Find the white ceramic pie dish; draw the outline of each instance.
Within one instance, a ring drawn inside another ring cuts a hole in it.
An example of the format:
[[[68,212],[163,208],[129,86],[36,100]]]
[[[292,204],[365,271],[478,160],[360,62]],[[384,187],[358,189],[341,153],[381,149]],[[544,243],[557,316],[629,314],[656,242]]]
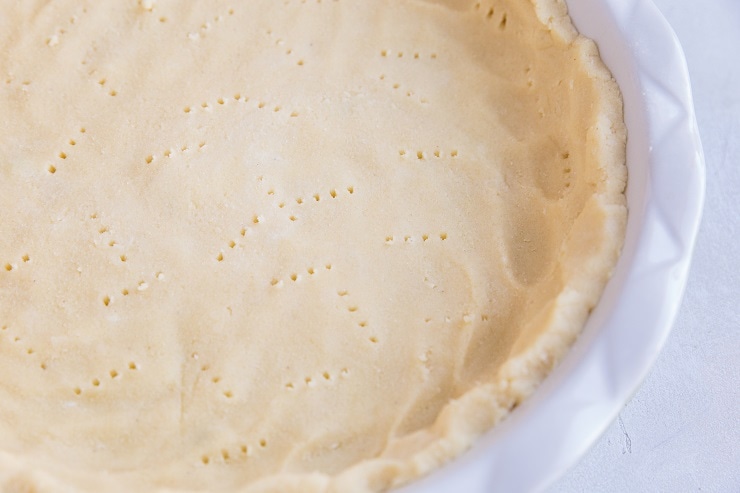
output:
[[[623,93],[628,134],[627,161],[629,176],[627,195],[629,214],[624,250],[610,283],[575,346],[536,392],[503,422],[483,436],[469,452],[427,477],[398,491],[405,493],[473,493],[541,491],[574,465],[610,424],[644,379],[668,336],[682,298],[703,204],[705,179],[703,155],[693,109],[688,72],[681,47],[666,20],[650,0],[566,0],[570,14],[579,31],[597,42],[602,58],[616,78]]]

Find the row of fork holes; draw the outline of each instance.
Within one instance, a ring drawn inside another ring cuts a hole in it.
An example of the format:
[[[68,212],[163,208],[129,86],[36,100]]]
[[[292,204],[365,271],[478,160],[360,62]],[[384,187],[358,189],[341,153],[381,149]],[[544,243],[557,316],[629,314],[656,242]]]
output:
[[[118,379],[121,375],[118,370],[113,369],[108,372],[109,379],[113,380]],[[91,381],[92,388],[97,388],[101,387],[102,383],[101,379],[97,378],[93,378]],[[127,368],[130,371],[137,371],[139,368],[135,362],[132,361],[128,363]],[[73,389],[74,394],[79,396],[83,393],[83,389],[78,386]]]
[[[355,304],[349,303],[346,307],[348,312],[356,316],[360,314],[359,307]],[[349,299],[350,294],[348,290],[338,290],[337,294],[340,298]],[[365,320],[361,320],[357,322],[357,327],[364,328],[368,326],[368,322]],[[377,338],[371,336],[370,341],[377,344]]]
[[[278,38],[274,41],[276,46],[281,46],[285,45],[285,40],[282,38]],[[293,55],[294,52],[292,48],[288,47],[285,50],[285,55],[289,56]],[[265,32],[268,36],[273,37],[273,30],[268,28]],[[306,62],[302,59],[300,59],[295,63],[299,66],[303,66]],[[320,0],[318,0],[317,3],[320,3]],[[287,1],[286,4],[287,6]]]
[[[113,379],[117,378],[121,375],[117,370],[113,369],[108,372],[110,378]],[[132,361],[127,364],[128,370],[133,371],[138,370],[138,365]],[[98,387],[101,385],[101,381],[97,377],[91,381],[93,387]],[[29,346],[25,352],[28,356],[35,354],[35,350]],[[15,336],[12,342],[18,343],[22,342],[22,338],[19,336]],[[46,363],[42,362],[39,367],[43,370],[47,370],[48,367]],[[0,331],[5,332],[9,329],[7,325],[0,326]],[[75,390],[76,395],[80,395],[82,391],[78,386]]]
[[[175,149],[171,148],[165,150],[160,154],[165,158],[173,158],[173,156],[179,149],[179,153],[183,154],[187,153],[191,150],[191,146],[187,144],[184,144]],[[150,155],[145,158],[145,164],[152,164],[158,157],[154,155]],[[204,149],[207,145],[205,141],[200,141],[197,145],[197,150],[200,151]]]
[[[59,36],[65,35],[68,31],[63,27],[56,27],[54,34],[46,38],[45,41],[46,44],[51,47],[58,45],[60,41]],[[71,15],[68,20],[68,24],[72,25],[76,24],[82,14],[87,14],[87,8],[83,8],[77,13],[80,15]]]
[[[400,82],[395,82],[390,85],[395,90],[401,90],[402,86]],[[415,95],[415,93],[413,90],[404,88],[406,91],[406,96],[411,97]],[[428,99],[424,97],[420,97],[419,100],[420,103],[425,104],[429,103]],[[381,74],[378,78],[382,81],[386,81],[386,74]]]
[[[464,314],[462,317],[462,321],[465,323],[470,323],[475,322],[476,316],[472,314]],[[491,319],[488,314],[480,314],[480,322],[487,322]],[[437,322],[451,323],[454,321],[453,317],[448,316],[443,319]],[[431,323],[435,321],[432,317],[426,317],[423,321],[427,324]]]
[[[102,78],[98,80],[98,84],[101,88],[105,89],[105,87],[108,83],[107,79],[106,78]],[[118,96],[118,91],[114,89],[109,89],[108,92],[109,96],[114,97]]]
[[[3,267],[5,271],[10,272],[16,269],[16,265],[9,262],[6,262]],[[24,254],[21,258],[21,263],[26,263],[30,262],[31,258],[28,254]]]
[[[249,456],[251,449],[248,444],[241,444],[238,448],[238,452],[234,453],[228,449],[221,449],[220,453],[215,457],[219,457],[224,463],[227,463],[238,458],[245,459]],[[212,456],[208,455],[201,455],[201,463],[205,465],[210,465],[212,462]],[[261,439],[258,443],[259,448],[264,449],[268,447],[268,443],[266,439]]]
[[[230,399],[234,397],[233,390],[227,389],[222,391],[222,394],[225,398]],[[222,380],[221,376],[216,375],[211,377],[210,381],[215,385],[219,384]],[[200,369],[202,372],[206,372],[211,369],[209,364],[203,364]]]
[[[319,382],[323,381],[327,383],[333,382],[335,378],[329,371],[325,371],[321,373],[320,377],[316,378],[312,376],[307,376],[303,378],[303,383],[305,387],[313,387]],[[285,383],[285,388],[291,391],[296,389],[297,385],[293,381]],[[340,377],[344,378],[348,377],[350,373],[348,368],[342,368],[339,373]]]
[[[149,284],[146,280],[142,280],[137,283],[135,290],[141,292],[145,291],[149,288]],[[107,307],[110,306],[114,299],[109,295],[105,295],[102,299],[103,305]],[[160,281],[164,280],[165,276],[163,272],[158,272],[153,276],[156,280]],[[123,288],[121,291],[121,295],[125,297],[129,296],[131,294],[131,290],[128,288]]]
[[[55,174],[58,169],[56,164],[52,163],[47,166],[47,171],[51,174]],[[68,157],[68,153],[63,150],[57,154],[57,158],[62,161],[66,160]],[[77,146],[77,140],[74,138],[70,138],[67,143],[71,147]],[[78,132],[82,134],[86,133],[86,127],[81,127]]]
[[[360,310],[358,305],[350,303],[351,304],[346,305],[346,309],[350,314],[355,315],[359,314]],[[271,286],[279,288],[284,285],[284,281],[278,278],[273,278],[270,283]],[[296,283],[301,280],[301,275],[297,273],[292,273],[289,277],[291,282]],[[347,298],[350,293],[346,290],[338,290],[337,295],[341,298]],[[357,327],[364,328],[368,326],[368,322],[365,320],[361,320],[357,322]],[[308,276],[313,276],[316,271],[312,266],[307,269]],[[376,336],[372,336],[368,338],[371,343],[375,344],[379,342],[378,338]],[[331,264],[327,264],[326,269],[331,271]]]
[[[217,99],[215,104],[204,101],[199,106],[202,110],[207,111],[216,106],[225,106],[230,99],[221,97]],[[233,101],[247,103],[251,100],[248,96],[242,96],[239,92],[233,96]],[[263,109],[271,107],[265,101],[260,101],[255,105],[259,109]],[[271,108],[274,113],[278,113],[284,110],[281,105],[273,105]],[[185,106],[182,111],[187,114],[192,113],[196,107],[190,106]],[[295,117],[299,116],[299,112],[294,110],[290,112],[290,117]],[[299,60],[299,65],[303,65],[303,62]]]
[[[25,354],[29,356],[35,354],[35,350],[31,347],[26,347]],[[12,339],[13,343],[20,344],[23,340],[21,337],[16,335]],[[0,332],[5,332],[9,329],[7,325],[2,325],[0,328]],[[40,366],[42,370],[48,369],[46,363],[42,362]]]
[[[507,14],[508,13],[504,12],[501,17],[498,26],[502,30],[506,29],[507,24]],[[495,9],[492,5],[488,10],[485,11],[485,17],[487,21],[493,20],[495,13]],[[482,6],[481,2],[477,2],[474,6],[475,10],[481,10]]]
[[[427,242],[435,238],[427,234],[423,234],[417,237],[410,235],[406,235],[402,237],[404,243],[413,243],[418,241],[419,238],[423,242]],[[396,242],[396,237],[391,235],[385,237],[385,244],[392,244]],[[439,240],[444,241],[448,239],[448,234],[443,232],[438,235]]]
[[[439,150],[435,150],[431,153],[421,150],[415,152],[415,157],[419,160],[426,160],[432,158],[441,158],[445,157],[445,153]],[[448,152],[449,157],[454,158],[458,158],[459,154],[458,150],[454,149]],[[399,156],[404,157],[408,156],[411,152],[404,149],[400,149],[399,152]]]
[[[339,192],[333,187],[329,192],[329,197],[335,199],[339,196]],[[309,200],[309,202],[312,198],[314,202],[321,202],[321,194],[317,193],[314,193]],[[299,205],[303,205],[307,201],[302,197],[297,197],[294,202]],[[351,195],[355,193],[355,188],[352,186],[347,187],[347,192]],[[282,209],[286,206],[285,202],[278,203],[278,208]],[[275,195],[275,191],[271,189],[267,191],[267,195]],[[294,221],[298,219],[294,216],[290,216],[290,220]]]
[[[201,39],[205,32],[209,31],[213,25],[208,21],[203,21],[200,26],[199,31],[193,32],[188,33],[188,39],[193,40]],[[220,14],[213,17],[213,22],[218,23],[222,22],[226,16]],[[233,16],[235,12],[234,9],[229,9],[227,12],[228,16]],[[160,22],[166,22],[166,18],[160,17]]]
[[[294,272],[288,277],[291,282],[297,282],[301,280],[302,276],[298,273]],[[273,278],[270,282],[270,286],[281,286],[284,282],[278,278]],[[314,276],[318,271],[313,267],[309,267],[305,270],[309,277]],[[327,271],[332,271],[332,264],[328,263],[323,267]]]
[[[385,58],[389,57],[404,58],[405,55],[403,51],[399,51],[395,52],[391,50],[384,49],[380,51],[380,56]],[[413,54],[408,56],[408,58],[419,59],[426,58],[428,56],[423,55],[418,52],[414,52]],[[428,57],[429,59],[437,59],[437,54],[432,52]]]
[[[337,191],[337,189],[330,189],[329,192],[329,197],[333,199],[337,198],[341,191]],[[320,193],[315,193],[310,197],[315,202],[320,202],[322,197]],[[305,203],[305,199],[303,197],[299,197],[295,199],[296,204],[301,205]],[[347,193],[351,195],[354,194],[355,190],[353,186],[347,186],[346,189]],[[275,195],[274,189],[271,189],[266,193],[271,196]],[[280,202],[278,205],[279,208],[284,208],[287,204],[284,202]]]
[[[110,227],[106,226],[101,226],[98,230],[98,232],[101,236],[106,234],[111,233]],[[118,257],[122,263],[126,263],[129,259],[125,253],[121,253]],[[112,248],[117,246],[119,244],[113,239],[108,240],[108,246]],[[155,277],[160,280],[163,279],[163,272],[156,272]],[[98,220],[98,214],[93,212],[90,216],[90,219],[94,220]],[[128,295],[128,288],[121,291],[124,295]],[[139,282],[139,286],[143,286],[144,281]]]
[[[256,214],[252,218],[251,223],[253,227],[262,223],[263,217]],[[339,193],[336,188],[329,191],[329,197],[334,199],[339,197]],[[321,202],[321,196],[319,193],[315,193],[312,197],[313,202]],[[295,199],[295,203],[302,206],[306,201],[302,196]],[[217,254],[216,259],[218,262],[222,262],[225,258],[223,251]],[[228,243],[228,248],[233,249],[237,246],[237,242],[231,239]],[[353,185],[346,187],[347,193],[351,195],[355,193],[355,189]],[[242,227],[240,231],[240,236],[245,237],[247,233],[247,227]],[[290,221],[294,222],[298,220],[297,216],[291,214],[288,218]],[[282,209],[286,207],[286,202],[278,202],[278,208]],[[270,196],[276,195],[274,189],[269,189],[266,194]]]

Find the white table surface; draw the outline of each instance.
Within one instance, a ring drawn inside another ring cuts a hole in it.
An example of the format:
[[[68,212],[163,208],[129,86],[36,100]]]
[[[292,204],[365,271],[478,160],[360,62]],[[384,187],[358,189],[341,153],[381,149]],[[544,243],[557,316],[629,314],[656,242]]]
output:
[[[668,341],[653,369],[631,401],[624,407],[617,420],[578,464],[549,489],[548,493],[581,492],[740,492],[740,0],[654,0],[675,30],[685,52],[692,82],[695,106],[706,159],[707,185],[705,209],[683,305]]]

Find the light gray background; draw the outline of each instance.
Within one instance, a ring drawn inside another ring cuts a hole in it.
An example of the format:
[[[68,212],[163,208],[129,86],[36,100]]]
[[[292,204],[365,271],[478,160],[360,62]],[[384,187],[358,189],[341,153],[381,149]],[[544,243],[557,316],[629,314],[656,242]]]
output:
[[[664,349],[651,372],[640,389],[597,443],[577,465],[549,489],[548,493],[585,492],[740,492],[740,35],[740,0],[654,0],[676,32],[685,52],[692,82],[697,117],[706,159],[707,185],[705,209],[685,298],[676,323]]]

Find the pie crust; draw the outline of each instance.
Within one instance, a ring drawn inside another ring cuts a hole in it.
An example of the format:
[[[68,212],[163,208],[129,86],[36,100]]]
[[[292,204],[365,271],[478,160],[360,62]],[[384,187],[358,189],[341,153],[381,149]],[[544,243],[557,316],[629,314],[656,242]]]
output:
[[[368,0],[138,1],[0,1],[0,401],[0,490],[12,492],[378,492],[413,480],[463,452],[535,389],[577,337],[616,263],[625,231],[625,131],[619,90],[592,43],[575,32],[561,0]]]

